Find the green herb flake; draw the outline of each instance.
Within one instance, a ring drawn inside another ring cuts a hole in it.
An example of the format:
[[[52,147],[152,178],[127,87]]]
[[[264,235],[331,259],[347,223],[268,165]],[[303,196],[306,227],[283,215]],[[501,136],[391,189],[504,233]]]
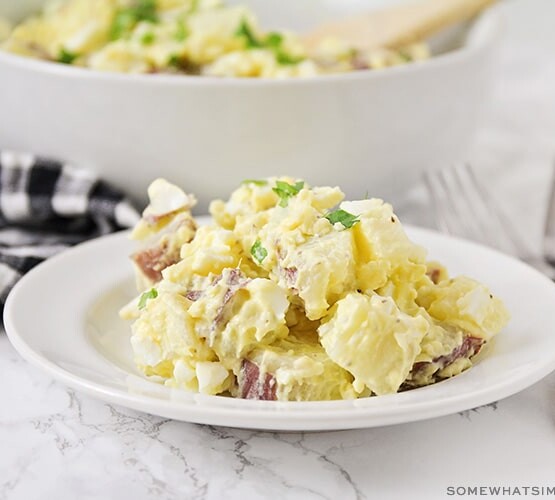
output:
[[[283,41],[283,37],[280,33],[274,32],[270,32],[272,33],[268,33],[265,39],[264,44],[266,47],[273,48],[279,48],[281,45]]]
[[[167,65],[174,68],[181,69],[182,64],[182,60],[178,55],[174,54],[168,58]]]
[[[158,18],[156,10],[156,0],[136,0],[134,4],[131,8],[135,14],[138,21],[148,21],[154,23],[158,21]]]
[[[280,65],[294,65],[298,64],[304,60],[304,58],[302,57],[298,57],[292,56],[284,52],[278,50],[275,54],[276,60]]]
[[[298,194],[304,186],[304,181],[300,181],[294,184],[290,184],[286,182],[282,181],[276,181],[276,187],[272,188],[274,192],[278,195],[280,199],[279,206],[286,207],[290,198]]]
[[[130,32],[136,23],[135,16],[129,11],[125,10],[117,13],[114,18],[111,28],[110,33],[110,39],[115,40],[121,38],[127,33]]]
[[[172,68],[176,71],[181,73],[193,75],[200,75],[200,67],[187,59],[186,56],[177,54],[172,54],[168,59],[166,64],[168,68]]]
[[[112,23],[110,34],[110,39],[115,40],[121,38],[129,33],[136,25],[139,21],[146,21],[154,23],[158,21],[158,16],[156,10],[156,0],[136,0],[131,6],[120,10],[117,12]]]
[[[78,56],[77,54],[71,52],[66,50],[67,49],[62,48],[59,53],[58,56],[57,61],[64,64],[72,64]]]
[[[189,13],[193,13],[197,11],[199,8],[199,0],[192,0],[191,3],[189,11]]]
[[[268,252],[262,245],[260,240],[256,240],[256,241],[252,246],[250,250],[250,252],[253,257],[259,265],[262,264],[263,260],[267,257],[268,253]]]
[[[412,58],[410,54],[406,51],[401,49],[398,52],[399,57],[405,62],[411,62],[412,60]]]
[[[281,65],[294,65],[303,61],[305,57],[298,57],[288,54],[282,50],[283,35],[277,32],[270,32],[262,39],[257,38],[247,20],[243,18],[235,33],[235,36],[242,37],[245,41],[247,49],[266,49],[272,51],[274,54],[277,62]]]
[[[144,45],[150,45],[154,42],[156,38],[153,32],[146,32],[141,38],[141,43]]]
[[[158,296],[158,292],[155,288],[151,288],[149,291],[145,292],[141,295],[139,300],[138,307],[141,310],[145,308],[148,300],[156,298]]]
[[[262,186],[266,186],[268,183],[269,182],[265,180],[247,179],[245,180],[243,180],[241,184],[244,185],[254,184],[254,185],[262,187]]]
[[[324,217],[333,225],[337,223],[341,223],[346,230],[352,227],[360,221],[357,216],[354,215],[341,209],[339,209],[329,213]]]
[[[262,43],[257,39],[250,26],[245,18],[243,18],[240,23],[235,33],[235,36],[241,37],[245,40],[247,49],[259,48],[263,47]]]
[[[186,40],[189,35],[189,31],[188,28],[183,20],[178,20],[177,25],[176,31],[174,36],[175,40],[181,42],[185,40]]]

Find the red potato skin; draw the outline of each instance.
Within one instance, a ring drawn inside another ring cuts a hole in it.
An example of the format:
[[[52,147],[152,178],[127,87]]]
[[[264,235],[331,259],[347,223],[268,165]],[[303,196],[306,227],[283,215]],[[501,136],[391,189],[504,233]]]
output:
[[[447,355],[437,357],[432,360],[432,362],[418,362],[414,364],[407,380],[402,386],[401,390],[413,389],[418,386],[411,381],[413,376],[417,375],[419,371],[432,364],[436,366],[435,373],[443,369],[462,357],[471,358],[478,354],[485,342],[482,338],[471,336],[466,336],[460,346],[456,347],[452,352]],[[433,381],[437,381],[438,377],[435,377]]]
[[[185,297],[192,302],[194,302],[198,300],[203,294],[204,293],[200,290],[191,290],[186,293]]]
[[[177,263],[180,259],[180,250],[169,251],[167,242],[162,242],[156,245],[134,253],[131,258],[147,278],[155,283],[162,279],[162,272],[165,268]],[[160,220],[169,216],[174,216],[177,212],[174,211],[160,216],[144,216],[143,219],[150,225],[154,224]],[[186,219],[182,221],[179,221],[175,228],[176,231],[183,226],[189,227],[191,230],[196,231],[196,225],[194,221],[190,219]]]
[[[427,275],[434,284],[438,284],[441,273],[440,269],[434,268],[432,269],[431,269],[426,273]]]
[[[250,360],[244,359],[242,363],[240,374],[238,378],[239,390],[240,397],[244,399],[274,401],[277,399],[276,394],[277,383],[275,378],[272,374],[267,373],[262,377],[258,366]],[[460,345],[447,355],[434,358],[431,363],[427,362],[414,363],[411,375],[415,374],[429,364],[436,364],[436,372],[448,366],[457,360],[464,357],[471,357],[477,355],[484,343],[483,339],[471,336],[467,336]],[[410,381],[404,383],[400,390],[402,391],[416,388],[416,384],[411,384]]]
[[[240,397],[244,399],[276,401],[276,390],[277,384],[273,375],[266,373],[262,381],[259,367],[254,363],[245,359],[242,363],[239,379],[239,389]]]
[[[251,280],[245,277],[244,277],[239,269],[232,269],[228,277],[227,283],[225,283],[228,287],[223,298],[222,304],[220,306],[214,319],[213,328],[215,330],[223,327],[229,320],[229,307],[239,290],[245,287]],[[218,283],[223,279],[221,275],[216,279],[214,281],[214,285]]]
[[[168,253],[165,245],[161,245],[159,246],[150,248],[143,251],[137,252],[131,256],[132,259],[147,278],[154,282],[159,282],[162,278],[162,272],[165,268],[178,262],[179,260],[179,255],[177,252],[173,253]]]
[[[473,356],[479,352],[484,342],[484,340],[480,338],[471,336],[466,336],[460,346],[456,348],[447,356],[441,356],[434,359],[433,362],[438,364],[441,369],[451,364],[459,358]]]

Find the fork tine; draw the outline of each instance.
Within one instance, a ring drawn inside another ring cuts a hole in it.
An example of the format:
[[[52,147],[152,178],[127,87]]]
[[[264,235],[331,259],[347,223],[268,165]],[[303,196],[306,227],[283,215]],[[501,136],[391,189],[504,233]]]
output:
[[[430,172],[426,172],[424,176],[425,185],[432,202],[432,210],[435,217],[438,228],[443,232],[449,234],[453,234],[453,229],[449,215],[449,210],[443,205],[444,193],[442,183],[439,182],[439,176]]]
[[[433,172],[435,173],[427,172],[425,175],[425,182],[432,201],[433,211],[438,227],[444,232],[451,234],[461,234],[461,226],[456,208],[449,200],[449,182],[447,181],[445,171]]]
[[[546,262],[544,258],[535,255],[514,228],[512,222],[494,201],[476,175],[471,166],[466,164],[460,167],[447,169],[434,173],[427,172],[424,178],[425,184],[431,199],[438,227],[446,233],[473,239],[497,248],[507,253],[515,255],[555,281],[555,269]]]
[[[492,216],[492,210],[488,203],[489,197],[481,187],[476,177],[468,164],[464,164],[453,171],[458,180],[458,188],[460,191],[459,200],[464,200],[466,207],[464,216],[468,218],[473,227],[474,233],[473,239],[484,242],[490,246],[502,249],[506,251],[511,251],[507,246],[507,242],[504,232],[504,226],[500,224],[491,224]]]
[[[461,236],[470,239],[479,239],[483,241],[490,241],[491,235],[475,222],[480,219],[480,210],[476,207],[484,205],[476,202],[471,202],[466,193],[470,190],[458,168],[449,168],[438,172],[426,174],[425,181],[432,200],[435,215],[440,229],[450,234]]]
[[[504,237],[513,248],[513,252],[521,258],[525,260],[531,259],[533,255],[532,251],[519,234],[515,231],[513,223],[496,203],[483,186],[478,180],[475,173],[471,167],[467,165],[466,169],[471,180],[476,190],[484,201],[491,217],[494,221],[496,227],[502,228]]]
[[[482,223],[486,219],[484,215],[486,211],[483,202],[480,198],[475,196],[475,192],[463,168],[459,167],[454,167],[449,171],[449,175],[451,182],[449,195],[452,203],[458,206],[458,216],[463,222],[466,229],[466,234],[469,238],[486,242],[491,245],[495,245],[495,240],[494,235],[485,228]]]
[[[502,214],[478,179],[471,167],[466,164],[461,166],[444,170],[434,174],[428,173],[425,178],[425,182],[431,197],[439,227],[446,232],[482,242],[510,253],[531,255],[515,233],[511,233],[511,224]]]

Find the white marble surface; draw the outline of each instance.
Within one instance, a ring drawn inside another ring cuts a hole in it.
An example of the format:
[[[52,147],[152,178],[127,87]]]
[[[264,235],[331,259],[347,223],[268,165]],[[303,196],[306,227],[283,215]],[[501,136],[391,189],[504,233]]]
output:
[[[22,360],[2,334],[0,340],[0,500],[64,499],[231,498],[354,499],[447,498],[447,486],[524,486],[555,487],[555,373],[519,394],[487,407],[429,421],[376,429],[312,434],[276,434],[210,427],[171,421],[109,405],[76,393],[55,382]],[[469,158],[483,176],[491,180],[492,192],[526,237],[539,249],[552,160],[555,156],[555,37],[553,33],[554,0],[516,0],[507,3],[506,41],[500,53],[493,102]],[[406,220],[430,224],[421,203],[421,191],[417,188],[400,208]]]

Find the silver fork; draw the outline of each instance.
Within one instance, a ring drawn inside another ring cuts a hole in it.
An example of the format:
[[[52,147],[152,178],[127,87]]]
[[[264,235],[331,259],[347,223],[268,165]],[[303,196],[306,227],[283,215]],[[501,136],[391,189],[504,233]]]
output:
[[[432,202],[432,206],[439,229],[445,233],[462,237],[482,243],[514,256],[525,262],[555,280],[555,269],[542,258],[534,254],[528,245],[516,231],[512,223],[497,205],[480,182],[472,169],[468,164],[425,174],[424,180]]]

